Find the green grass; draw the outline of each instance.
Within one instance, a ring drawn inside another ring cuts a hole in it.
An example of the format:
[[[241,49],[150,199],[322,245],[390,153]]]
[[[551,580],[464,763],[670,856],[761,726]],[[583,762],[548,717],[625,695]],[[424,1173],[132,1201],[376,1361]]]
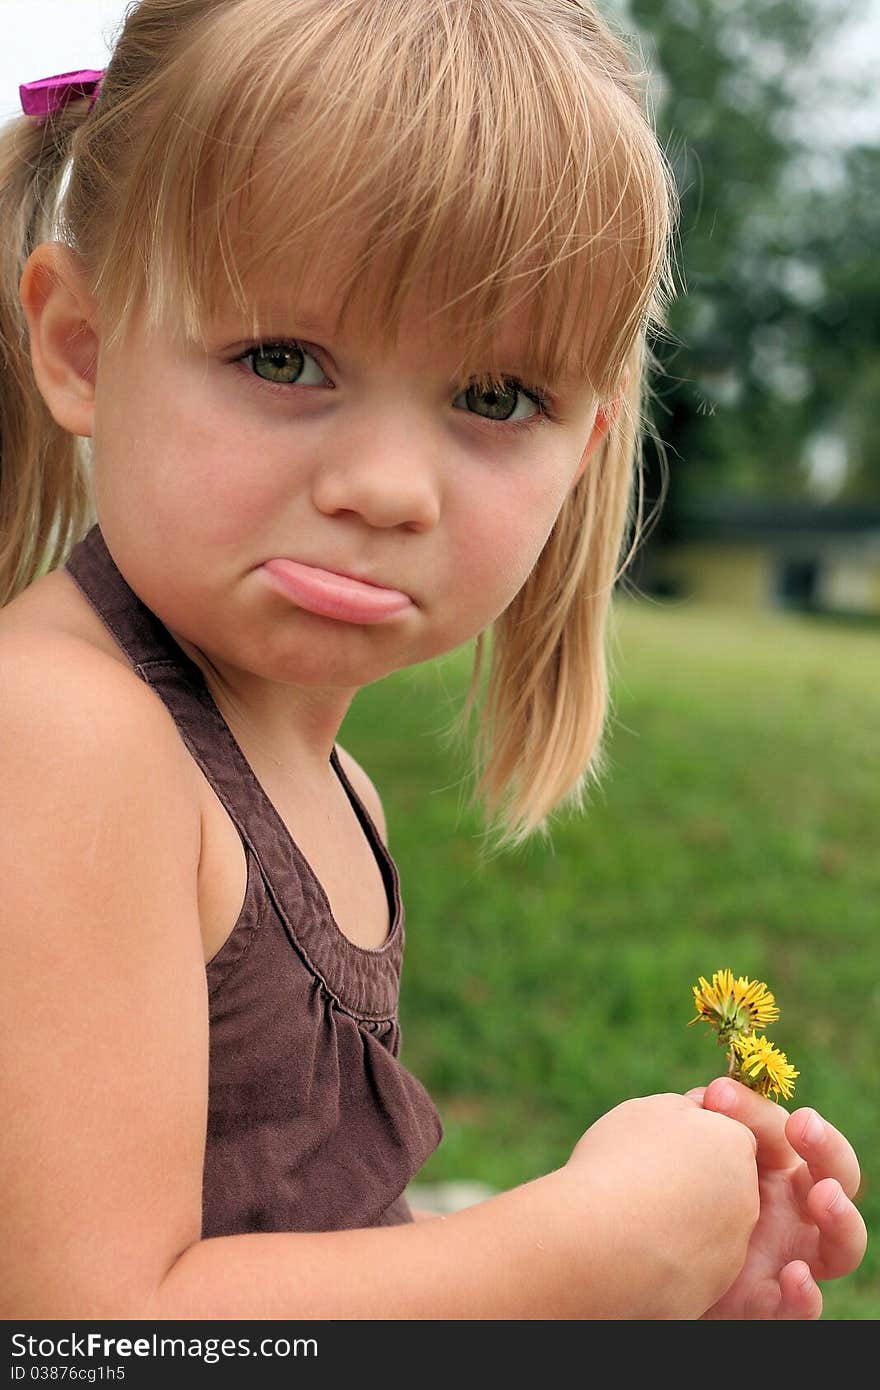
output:
[[[880,647],[874,630],[836,628],[816,619],[617,599],[610,773],[582,818],[558,821],[551,846],[538,844],[482,862],[480,820],[460,809],[467,766],[439,738],[457,709],[467,681],[468,652],[398,674],[361,692],[346,721],[341,740],[363,762],[382,795],[407,907],[407,944],[401,1001],[404,1061],[428,1087],[444,1119],[445,1140],[418,1177],[420,1181],[471,1179],[504,1188],[564,1163],[577,1137],[602,1113],[628,1096],[689,1088],[718,1074],[722,1057],[702,1030],[690,1028],[692,982],[722,967],[768,981],[782,1012],[770,1035],[802,1072],[792,1104],[815,1106],[850,1137],[863,1165],[860,1205],[871,1233],[878,1230],[877,1024],[880,1013],[880,945],[878,941],[880,782]],[[872,1239],[860,1271],[823,1289],[828,1318],[871,1319],[880,1316],[877,1244]]]

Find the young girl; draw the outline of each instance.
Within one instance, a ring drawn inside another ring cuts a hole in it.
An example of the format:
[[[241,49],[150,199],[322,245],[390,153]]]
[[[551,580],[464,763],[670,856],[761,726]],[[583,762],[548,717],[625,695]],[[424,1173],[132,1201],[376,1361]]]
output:
[[[130,10],[108,70],[30,83],[3,143],[4,246],[0,656],[2,943],[2,1314],[7,1318],[654,1318],[819,1316],[818,1279],[847,1273],[864,1251],[856,1158],[844,1137],[810,1111],[786,1112],[733,1083],[627,1101],[592,1125],[560,1169],[445,1219],[410,1212],[403,1191],[441,1138],[438,1114],[421,1084],[400,1065],[397,1011],[404,913],[375,788],[334,739],[357,688],[470,641],[493,637],[480,743],[480,793],[503,838],[521,841],[596,774],[606,702],[603,629],[631,513],[648,329],[661,323],[673,211],[672,185],[625,48],[581,0],[146,0]]]

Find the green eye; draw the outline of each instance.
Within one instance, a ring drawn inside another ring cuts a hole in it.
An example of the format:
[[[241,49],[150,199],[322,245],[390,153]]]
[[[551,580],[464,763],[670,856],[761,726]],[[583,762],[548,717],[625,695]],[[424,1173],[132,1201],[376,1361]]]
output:
[[[464,394],[469,408],[473,408],[483,402],[488,409],[484,418],[499,420],[507,420],[515,411],[520,390],[516,384],[510,382],[505,389],[494,389],[480,390],[474,387],[469,387]]]
[[[267,381],[288,384],[295,382],[303,368],[304,354],[301,349],[294,345],[273,344],[264,347],[254,348],[247,355],[255,375]]]
[[[485,389],[472,385],[463,390],[452,404],[472,410],[481,418],[506,424],[513,428],[525,427],[554,417],[547,401],[537,388],[527,387],[516,378],[506,378],[493,381]],[[535,407],[530,414],[523,415],[523,408]]]

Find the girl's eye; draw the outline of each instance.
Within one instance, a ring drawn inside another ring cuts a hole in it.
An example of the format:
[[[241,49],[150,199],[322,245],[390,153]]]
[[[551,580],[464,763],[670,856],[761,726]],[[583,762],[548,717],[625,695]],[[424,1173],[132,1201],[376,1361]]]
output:
[[[248,362],[253,373],[265,381],[278,384],[320,384],[326,380],[323,372],[313,356],[298,343],[269,343],[252,348],[240,359]],[[303,377],[303,368],[308,363],[313,364],[317,374],[316,380],[308,380],[308,370]]]
[[[537,389],[526,387],[516,379],[506,378],[485,391],[470,385],[453,400],[453,406],[471,410],[484,419],[498,422],[500,428],[524,429],[555,417],[549,403]],[[252,374],[271,385],[330,385],[316,358],[302,343],[295,341],[262,343],[249,349],[236,360],[247,363]]]
[[[513,424],[530,424],[550,413],[547,404],[536,391],[528,391],[515,379],[506,379],[497,389],[480,390],[476,387],[469,387],[456,398],[452,405],[458,406],[461,401],[465,402],[466,408],[474,409],[486,419]],[[538,407],[530,411],[526,408],[523,414],[523,407]],[[518,406],[517,397],[521,398]]]

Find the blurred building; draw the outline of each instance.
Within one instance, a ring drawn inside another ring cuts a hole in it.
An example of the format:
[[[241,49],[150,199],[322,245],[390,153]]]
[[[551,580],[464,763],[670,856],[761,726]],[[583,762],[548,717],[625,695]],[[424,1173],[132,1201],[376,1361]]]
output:
[[[658,594],[686,596],[756,608],[776,607],[880,618],[880,508],[852,505],[727,500],[716,507],[705,504],[678,514],[675,538],[652,552],[640,576],[640,587]]]

